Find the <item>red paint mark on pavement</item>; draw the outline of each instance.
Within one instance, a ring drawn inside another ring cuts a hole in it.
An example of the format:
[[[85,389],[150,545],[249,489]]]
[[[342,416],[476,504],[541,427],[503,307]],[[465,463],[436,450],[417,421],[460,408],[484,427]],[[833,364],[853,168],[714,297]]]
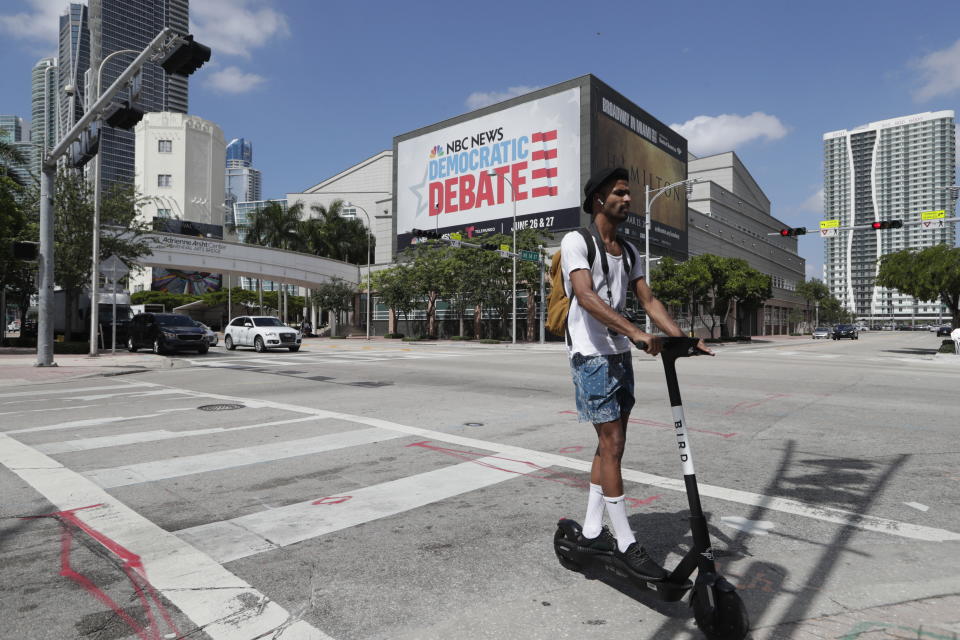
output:
[[[582,446],[568,446],[570,447],[565,447],[559,450],[560,453],[574,453],[582,451],[586,447]]]
[[[626,497],[625,500],[629,506],[635,508],[652,503],[654,501],[662,497],[658,494],[648,498],[641,499]]]
[[[789,394],[772,394],[761,400],[753,402],[747,401],[743,401],[736,404],[721,415],[731,415],[739,411],[745,411],[761,405],[771,400],[782,398],[789,397]]]
[[[630,418],[627,423],[640,424],[653,427],[673,429],[675,425],[651,420],[635,418]],[[737,432],[725,433],[709,430],[688,427],[688,431],[698,432],[728,438],[737,435]],[[568,414],[577,415],[577,411],[567,410],[558,412],[561,414]]]
[[[103,503],[36,516],[29,516],[21,519],[54,518],[62,526],[61,537],[60,575],[76,582],[95,598],[112,610],[115,615],[126,623],[140,640],[162,640],[163,636],[154,612],[155,606],[168,628],[177,637],[181,636],[170,614],[161,602],[158,594],[147,578],[141,557],[79,519],[77,511],[102,507]],[[140,603],[147,621],[146,627],[135,620],[101,589],[88,578],[74,569],[70,561],[71,548],[77,529],[100,544],[111,554],[119,560],[121,569],[129,580]]]
[[[353,497],[351,496],[333,496],[322,498],[311,503],[313,505],[329,505],[340,504],[349,500]]]

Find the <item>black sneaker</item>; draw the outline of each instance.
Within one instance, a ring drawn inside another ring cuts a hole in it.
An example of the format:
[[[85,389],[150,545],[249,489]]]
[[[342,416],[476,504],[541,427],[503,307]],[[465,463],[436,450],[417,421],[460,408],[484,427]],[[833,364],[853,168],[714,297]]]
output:
[[[667,578],[668,572],[649,557],[645,549],[636,542],[630,544],[625,552],[620,552],[619,547],[615,547],[614,552],[614,556],[626,565],[626,567],[643,579],[654,581],[660,581]]]
[[[576,543],[580,548],[607,555],[611,555],[617,548],[617,543],[615,538],[606,526],[603,526],[599,535],[594,538],[587,538],[583,536],[582,532],[578,535]]]

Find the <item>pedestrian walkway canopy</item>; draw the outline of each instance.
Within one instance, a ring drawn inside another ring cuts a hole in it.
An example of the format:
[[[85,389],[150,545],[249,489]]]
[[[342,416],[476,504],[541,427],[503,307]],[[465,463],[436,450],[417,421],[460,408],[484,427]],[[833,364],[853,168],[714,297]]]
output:
[[[137,263],[145,266],[206,272],[248,277],[312,288],[336,279],[355,284],[360,282],[360,266],[353,264],[308,254],[222,240],[167,233],[150,232],[140,236],[152,250],[152,254],[135,259]]]

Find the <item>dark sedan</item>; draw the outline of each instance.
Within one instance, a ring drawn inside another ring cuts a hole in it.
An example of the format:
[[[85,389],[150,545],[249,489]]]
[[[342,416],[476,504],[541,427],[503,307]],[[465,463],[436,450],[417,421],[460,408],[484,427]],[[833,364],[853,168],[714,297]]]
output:
[[[936,334],[939,338],[943,336],[948,337],[951,335],[952,329],[950,325],[943,325],[938,328]]]
[[[849,324],[840,324],[835,327],[833,332],[832,339],[837,340],[844,338],[848,338],[857,340],[859,336],[859,333],[855,325]]]
[[[134,317],[128,325],[127,338],[127,347],[130,352],[135,352],[140,348],[148,348],[159,354],[175,351],[191,350],[201,354],[206,354],[209,348],[204,331],[197,323],[187,316],[179,314],[151,313],[142,313]]]

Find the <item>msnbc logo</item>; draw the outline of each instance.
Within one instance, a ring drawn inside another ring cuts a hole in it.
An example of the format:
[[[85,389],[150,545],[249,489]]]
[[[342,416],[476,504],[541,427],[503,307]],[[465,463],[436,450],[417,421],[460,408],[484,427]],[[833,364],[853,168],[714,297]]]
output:
[[[443,145],[436,145],[431,149],[429,154],[429,158],[435,158],[444,155],[445,151]]]

